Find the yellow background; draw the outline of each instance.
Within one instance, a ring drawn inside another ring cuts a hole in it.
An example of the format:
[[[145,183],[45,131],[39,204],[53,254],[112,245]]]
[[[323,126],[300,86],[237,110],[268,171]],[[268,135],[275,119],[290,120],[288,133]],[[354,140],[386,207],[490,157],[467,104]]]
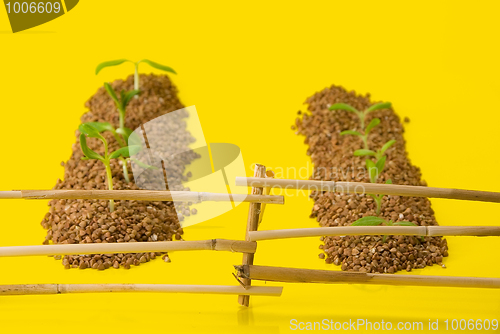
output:
[[[334,83],[361,93],[371,92],[373,100],[391,101],[400,117],[410,117],[405,136],[411,161],[422,168],[424,177],[430,185],[496,191],[500,190],[498,142],[500,115],[498,100],[500,68],[498,2],[423,1],[417,2],[393,1],[308,1],[303,3],[258,1],[246,2],[127,1],[108,0],[104,1],[81,1],[71,12],[55,20],[25,32],[11,34],[5,9],[0,9],[0,84],[1,108],[2,190],[51,188],[64,171],[58,164],[69,157],[80,115],[85,111],[83,104],[103,82],[125,77],[133,72],[133,65],[127,64],[94,75],[95,66],[102,61],[120,58],[137,59],[148,58],[173,67],[179,74],[173,77],[184,105],[196,105],[208,142],[229,142],[241,146],[249,176],[251,164],[257,162],[273,167],[302,167],[309,163],[304,142],[290,128],[305,98]],[[308,321],[366,318],[372,321],[425,321],[432,320],[500,318],[500,292],[495,290],[441,288],[287,284],[282,297],[252,297],[249,310],[238,306],[235,296],[152,294],[103,294],[0,297],[0,329],[1,333],[24,332],[172,332],[225,333],[232,332],[289,333],[289,319]],[[241,263],[241,255],[211,252],[171,253],[172,264],[155,261],[131,270],[64,270],[61,264],[48,257],[0,258],[0,284],[29,283],[134,283],[235,284],[231,265]],[[499,239],[493,238],[449,237],[450,257],[445,260],[446,270],[436,266],[412,272],[417,275],[500,276],[498,264]],[[47,210],[45,201],[1,201],[1,246],[41,244],[45,233],[39,223]],[[256,264],[338,270],[317,258],[319,241],[315,238],[260,242]],[[440,225],[498,225],[498,205],[446,200],[431,200]],[[285,206],[268,206],[262,229],[316,227],[316,221],[308,218],[312,203],[307,197],[287,197]],[[225,215],[186,229],[185,239],[244,238],[247,206],[243,205]],[[141,72],[158,72],[143,64]]]

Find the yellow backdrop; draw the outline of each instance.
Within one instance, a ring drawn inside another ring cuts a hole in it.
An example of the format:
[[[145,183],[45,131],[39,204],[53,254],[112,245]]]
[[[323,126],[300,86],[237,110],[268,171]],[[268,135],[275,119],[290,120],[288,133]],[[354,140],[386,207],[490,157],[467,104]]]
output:
[[[1,69],[2,126],[0,130],[2,190],[51,188],[64,171],[58,164],[69,157],[80,115],[85,111],[83,104],[103,82],[125,77],[134,71],[131,64],[105,70],[95,77],[94,67],[102,61],[120,58],[138,59],[148,58],[173,67],[179,74],[173,77],[184,105],[196,105],[208,142],[231,142],[241,147],[249,176],[251,164],[257,162],[272,167],[300,167],[309,164],[303,139],[290,130],[298,111],[307,109],[302,103],[308,96],[334,83],[362,93],[370,92],[375,100],[391,101],[400,117],[410,117],[405,136],[411,161],[421,167],[428,185],[496,191],[500,190],[498,140],[500,117],[497,98],[500,87],[498,2],[491,1],[459,2],[455,1],[385,2],[334,1],[297,3],[260,1],[216,3],[212,2],[107,0],[81,2],[71,12],[47,24],[12,35],[5,10],[0,9]],[[282,297],[252,297],[249,310],[238,306],[235,296],[211,296],[155,294],[106,294],[0,297],[0,332],[34,332],[169,332],[226,333],[233,332],[289,333],[290,320],[319,321],[325,318],[339,321],[361,318],[373,321],[441,321],[441,330],[445,319],[491,319],[500,317],[500,291],[473,289],[287,284]],[[241,263],[241,255],[210,252],[172,253],[170,265],[158,260],[130,270],[65,270],[59,262],[47,257],[0,258],[0,284],[29,283],[145,283],[235,284],[231,265]],[[498,238],[449,237],[450,257],[445,260],[446,270],[435,265],[411,274],[500,277],[497,256],[500,246]],[[0,242],[1,246],[41,244],[45,233],[39,223],[48,209],[44,201],[1,201]],[[260,242],[256,260],[258,264],[339,270],[317,258],[319,239],[308,239]],[[431,200],[440,225],[498,225],[498,205],[447,200]],[[262,229],[316,227],[316,221],[308,218],[312,203],[307,197],[287,197],[285,206],[268,206]],[[247,204],[219,217],[186,229],[185,239],[244,238]],[[160,73],[143,64],[142,71]]]

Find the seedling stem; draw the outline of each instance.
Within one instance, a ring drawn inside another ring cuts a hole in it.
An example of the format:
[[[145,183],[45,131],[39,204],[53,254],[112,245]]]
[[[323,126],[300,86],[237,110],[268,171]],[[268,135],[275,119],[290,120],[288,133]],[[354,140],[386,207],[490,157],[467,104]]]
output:
[[[110,161],[112,159],[128,157],[132,154],[134,154],[140,150],[140,146],[136,145],[123,147],[111,153],[108,152],[108,144],[105,138],[92,126],[88,124],[82,124],[80,127],[80,143],[82,151],[84,155],[83,160],[94,159],[101,161],[105,166],[108,188],[109,190],[113,190],[113,182]],[[101,140],[104,146],[104,156],[102,156],[88,147],[86,140],[87,136]],[[114,200],[110,200],[109,203],[110,212],[114,212]]]
[[[112,174],[109,162],[108,160],[108,163],[105,163],[105,167],[107,176],[108,189],[113,191],[113,187]],[[110,212],[113,212],[114,210],[114,201],[112,198],[109,203],[110,203]]]

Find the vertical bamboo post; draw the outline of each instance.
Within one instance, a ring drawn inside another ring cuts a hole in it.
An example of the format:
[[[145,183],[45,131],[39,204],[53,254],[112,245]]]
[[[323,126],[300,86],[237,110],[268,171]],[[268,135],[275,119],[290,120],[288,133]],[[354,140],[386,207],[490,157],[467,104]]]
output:
[[[246,234],[245,239],[248,240],[250,231],[256,231],[258,227],[259,220],[261,208],[261,203],[249,203],[249,209],[247,223]],[[258,177],[263,178],[266,176],[266,167],[259,164],[255,164],[254,177]],[[244,253],[242,261],[243,265],[252,265],[254,260],[254,254]],[[249,306],[249,295],[239,295],[238,300],[239,304],[243,306]],[[263,193],[263,188],[252,187],[251,194],[260,195]],[[241,280],[245,287],[251,286],[251,279],[245,278]]]

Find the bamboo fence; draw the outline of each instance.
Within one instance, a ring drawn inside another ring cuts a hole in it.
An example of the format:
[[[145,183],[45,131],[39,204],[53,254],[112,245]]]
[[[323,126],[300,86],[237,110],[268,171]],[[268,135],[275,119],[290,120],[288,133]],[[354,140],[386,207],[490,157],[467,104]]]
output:
[[[284,204],[284,196],[266,196],[261,194],[257,195],[234,194],[230,195],[221,193],[193,192],[189,191],[160,191],[138,190],[18,190],[16,191],[0,191],[0,199],[85,199],[108,200],[130,200],[153,201],[197,202],[202,202],[211,201],[220,202],[229,201],[272,204]]]
[[[23,284],[19,285],[0,285],[0,296],[5,295],[38,295],[57,294],[78,293],[133,292],[166,293],[185,293],[208,294],[253,295],[260,296],[280,296],[282,292],[282,287],[253,287],[246,289],[241,286],[203,285],[183,285],[161,284]]]
[[[500,193],[496,192],[492,192],[469,190],[460,189],[438,188],[419,186],[353,182],[320,181],[312,180],[280,179],[263,179],[252,177],[236,177],[236,185],[241,186],[281,188],[284,189],[298,189],[312,191],[322,191],[346,193],[356,193],[379,194],[397,196],[406,196],[453,199],[462,200],[490,202],[500,203]]]
[[[359,284],[385,285],[398,286],[422,286],[445,287],[476,288],[483,288],[500,289],[500,278],[471,277],[437,276],[411,275],[402,275],[380,274],[323,270],[302,269],[251,265],[244,265],[242,266],[235,266],[239,277],[247,279],[269,281],[295,283],[336,283]]]
[[[237,185],[253,187],[250,195],[234,195],[194,192],[95,190],[36,190],[0,191],[0,199],[100,199],[164,201],[188,201],[192,202],[233,200],[249,203],[249,208],[245,240],[232,240],[218,239],[191,241],[79,244],[0,247],[0,257],[12,256],[131,253],[203,250],[230,251],[243,253],[242,265],[235,266],[240,286],[205,285],[131,284],[44,284],[6,285],[0,286],[0,295],[47,294],[98,292],[154,292],[232,294],[238,295],[238,302],[244,306],[249,306],[249,296],[281,296],[282,287],[272,287],[252,286],[252,280],[303,283],[332,283],[451,287],[472,288],[500,288],[500,279],[483,277],[457,277],[410,275],[394,275],[261,266],[253,264],[258,241],[277,239],[307,237],[357,235],[397,235],[434,236],[500,236],[500,226],[347,226],[257,231],[262,220],[266,204],[284,204],[284,196],[270,196],[273,187],[354,193],[373,193],[397,196],[409,196],[443,198],[500,203],[500,193],[468,190],[365,183],[304,180],[274,179],[274,174],[262,165],[256,165],[254,178],[238,177],[236,181]]]
[[[151,252],[186,251],[204,250],[225,251],[247,253],[255,253],[257,245],[255,242],[235,240],[215,239],[210,240],[190,241],[169,241],[147,242],[102,243],[74,244],[39,245],[35,246],[20,246],[0,247],[0,257],[33,256],[68,255],[97,254],[134,253]]]
[[[259,223],[260,216],[261,210],[261,203],[250,203],[247,222],[246,235],[245,239],[249,242],[249,232],[257,230]],[[255,169],[254,176],[258,178],[262,178],[266,176],[266,167],[262,165],[256,164]],[[243,265],[252,265],[254,260],[254,253],[244,253],[242,261]],[[237,298],[240,305],[248,307],[249,305],[249,295],[241,295]],[[248,278],[243,278],[240,283],[246,288],[250,287],[252,281]],[[263,188],[252,188],[252,195],[261,195],[263,192]]]
[[[334,236],[357,235],[402,235],[425,236],[475,236],[479,237],[488,236],[500,236],[500,226],[339,226],[337,227],[326,227],[312,228],[290,229],[276,230],[254,231],[249,232],[249,241],[255,241],[279,239],[309,237]]]

